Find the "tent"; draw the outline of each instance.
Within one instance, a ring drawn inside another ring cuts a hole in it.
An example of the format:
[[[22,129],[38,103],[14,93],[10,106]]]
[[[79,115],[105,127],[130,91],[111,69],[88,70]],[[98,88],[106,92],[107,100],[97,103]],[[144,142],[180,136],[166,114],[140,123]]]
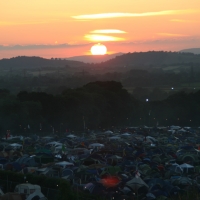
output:
[[[180,167],[181,166],[176,163],[172,164],[172,165],[169,169],[175,172],[179,173],[183,173],[183,169]]]
[[[105,168],[105,170],[100,174],[102,175],[107,173],[112,176],[115,175],[117,175],[120,171],[121,173],[121,168],[118,166],[109,166]]]
[[[120,140],[121,138],[117,136],[113,136],[108,138],[110,139],[108,140]]]
[[[103,133],[105,134],[113,134],[113,132],[109,130],[108,130]]]
[[[66,136],[67,138],[71,138],[72,139],[78,137],[72,134],[71,134]]]
[[[66,161],[62,161],[62,162],[55,163],[55,165],[60,166],[60,167],[65,168],[69,166],[74,166],[74,164]]]
[[[15,148],[19,148],[23,146],[21,144],[13,143],[14,144],[9,144],[10,147]]]
[[[47,145],[59,146],[63,146],[61,145],[63,144],[55,141],[51,141],[53,142],[48,142]]]
[[[146,136],[146,139],[152,142],[156,142],[156,139],[155,138],[150,136]]]
[[[172,182],[173,185],[179,185],[177,186],[182,185],[192,185],[193,182],[191,181],[193,180],[187,177],[180,177],[178,178],[173,181]]]
[[[121,135],[121,136],[126,137],[130,136],[132,135],[128,133],[124,133],[122,134]]]
[[[133,191],[137,191],[139,188],[145,186],[143,187],[149,188],[149,186],[139,177],[136,178],[135,176],[134,178],[127,182],[126,181],[126,186],[132,189]]]
[[[89,147],[90,148],[95,148],[95,147],[99,148],[103,148],[104,146],[104,144],[96,143],[92,143],[94,144],[90,144]]]
[[[190,165],[186,163],[183,164],[182,165],[181,163],[180,168],[182,168],[183,171],[186,170],[187,174],[189,169],[193,169],[194,171],[194,166]]]

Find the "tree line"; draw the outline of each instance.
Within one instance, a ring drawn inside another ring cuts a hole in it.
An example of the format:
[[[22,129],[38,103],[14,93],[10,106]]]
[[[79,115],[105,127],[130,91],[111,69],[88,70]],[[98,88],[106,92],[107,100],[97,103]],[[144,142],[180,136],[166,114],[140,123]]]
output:
[[[43,92],[33,92],[21,91],[16,95],[10,94],[9,90],[3,89],[0,90],[0,131],[3,135],[8,129],[14,134],[24,134],[44,132],[47,133],[63,133],[67,130],[84,131],[102,129],[113,129],[116,127],[137,126],[141,126],[145,125],[150,126],[165,126],[175,124],[173,125],[188,126],[199,126],[200,104],[200,91],[189,93],[182,92],[174,93],[166,99],[161,101],[142,101],[138,100],[124,88],[120,82],[112,81],[99,81],[95,82],[91,82],[81,87],[74,89],[66,89],[61,93],[57,95],[54,95]]]

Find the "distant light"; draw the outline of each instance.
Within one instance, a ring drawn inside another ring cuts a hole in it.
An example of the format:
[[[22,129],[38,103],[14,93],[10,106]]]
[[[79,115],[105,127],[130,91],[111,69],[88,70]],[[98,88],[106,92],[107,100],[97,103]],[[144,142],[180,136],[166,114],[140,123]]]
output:
[[[172,87],[171,89],[173,90],[175,88]]]
[[[150,99],[146,99],[146,102],[150,101],[148,100]]]
[[[195,87],[194,90],[196,89]]]

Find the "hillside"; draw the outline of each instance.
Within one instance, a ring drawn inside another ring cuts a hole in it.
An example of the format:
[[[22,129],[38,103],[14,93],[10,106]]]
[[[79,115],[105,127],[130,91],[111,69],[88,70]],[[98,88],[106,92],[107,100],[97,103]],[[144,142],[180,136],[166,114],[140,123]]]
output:
[[[200,54],[200,48],[192,48],[188,49],[184,49],[179,52],[185,52],[189,53]]]
[[[12,68],[13,70],[22,69],[50,68],[54,69],[57,67],[61,68],[65,67],[69,67],[73,69],[79,68],[86,69],[108,70],[109,71],[110,69],[115,70],[126,67],[127,68],[132,69],[140,67],[140,68],[159,67],[164,67],[173,65],[177,65],[190,64],[192,63],[199,66],[200,62],[200,55],[189,53],[174,52],[154,51],[149,52],[137,52],[120,55],[107,61],[99,63],[86,63],[78,61],[71,60],[51,59],[46,59],[38,57],[28,57],[22,56],[9,59],[4,59],[0,60],[0,69],[8,69]]]
[[[196,55],[191,53],[169,52],[159,51],[160,52],[153,51],[149,52],[139,52],[124,54],[122,55],[100,64],[99,65],[106,66],[125,67],[123,66],[135,68],[133,67],[135,66],[159,66],[176,64],[195,63],[200,63],[200,55]]]
[[[12,67],[12,68],[17,69],[25,69],[45,67],[63,67],[67,66],[72,67],[79,67],[84,65],[84,63],[83,62],[67,60],[55,59],[47,59],[39,57],[34,57],[18,56],[20,57],[16,57],[9,59],[4,59],[0,60],[0,66],[1,70],[3,68],[8,69]]]
[[[107,61],[116,57],[117,56],[123,55],[123,53],[115,53],[117,54],[113,54],[99,55],[91,55],[77,56],[66,58],[68,60],[78,61],[88,63],[98,63]]]

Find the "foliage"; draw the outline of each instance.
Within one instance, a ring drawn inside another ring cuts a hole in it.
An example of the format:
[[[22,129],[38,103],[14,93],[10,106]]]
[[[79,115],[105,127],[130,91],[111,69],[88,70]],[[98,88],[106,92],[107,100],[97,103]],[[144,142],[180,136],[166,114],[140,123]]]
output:
[[[89,83],[80,88],[64,90],[61,94],[57,95],[48,94],[44,92],[28,92],[22,91],[16,96],[5,92],[0,99],[0,121],[1,119],[0,130],[1,134],[5,134],[7,130],[11,130],[11,134],[23,134],[27,136],[37,133],[52,133],[54,128],[54,133],[59,134],[63,134],[66,130],[82,131],[102,129],[112,129],[115,127],[136,126],[143,125],[151,126],[162,125],[164,126],[174,124],[181,126],[198,126],[200,111],[200,91],[189,93],[183,92],[174,93],[166,99],[161,101],[148,101],[148,102],[136,100],[127,90],[125,90],[120,82],[110,81],[103,82],[99,81]]]

